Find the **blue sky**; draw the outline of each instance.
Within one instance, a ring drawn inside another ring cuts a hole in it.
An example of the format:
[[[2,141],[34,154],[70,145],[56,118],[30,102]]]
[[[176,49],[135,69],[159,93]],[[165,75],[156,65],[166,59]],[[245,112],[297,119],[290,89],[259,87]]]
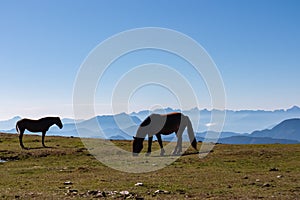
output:
[[[104,40],[113,35],[129,29],[147,27],[160,27],[172,29],[183,33],[191,37],[204,47],[216,64],[224,81],[227,97],[227,108],[236,110],[243,109],[264,109],[271,110],[279,108],[288,108],[294,105],[299,105],[300,95],[299,89],[300,81],[299,77],[300,71],[300,1],[280,1],[276,0],[252,1],[216,1],[210,0],[200,1],[73,1],[69,0],[33,1],[29,0],[23,1],[6,0],[0,2],[0,70],[0,88],[1,92],[0,105],[0,119],[6,119],[18,115],[25,117],[39,117],[47,115],[58,115],[64,117],[72,117],[72,99],[73,85],[80,66],[91,50]],[[102,86],[108,91],[112,88],[118,78],[113,75],[121,67],[128,69],[136,65],[151,62],[158,62],[179,68],[185,64],[173,56],[155,52],[146,51],[135,54],[123,59],[106,77],[106,85]],[[134,95],[130,105],[131,110],[163,106],[167,106],[169,101],[171,106],[177,106],[176,101],[168,91],[150,85]],[[210,107],[209,95],[205,89],[204,83],[193,84],[192,70],[184,73],[191,73],[191,82],[199,94],[201,108]],[[102,91],[98,91],[95,98],[97,104],[102,105],[97,110],[98,114],[110,112],[105,108],[108,100],[98,95]],[[162,103],[155,93],[156,89],[164,94]]]

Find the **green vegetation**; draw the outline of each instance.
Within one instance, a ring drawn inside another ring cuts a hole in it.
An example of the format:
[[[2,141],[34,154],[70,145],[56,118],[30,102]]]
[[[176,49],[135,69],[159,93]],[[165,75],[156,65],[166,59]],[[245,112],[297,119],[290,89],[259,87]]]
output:
[[[114,170],[105,166],[88,153],[81,142],[80,138],[60,137],[46,137],[46,145],[53,148],[41,148],[41,137],[28,134],[24,136],[24,144],[31,150],[23,150],[19,147],[17,135],[0,133],[0,159],[11,160],[0,164],[0,198],[7,199],[87,199],[104,196],[108,198],[121,199],[127,198],[146,199],[256,199],[260,198],[271,199],[297,199],[300,195],[300,145],[282,145],[278,144],[270,145],[216,145],[212,152],[207,157],[200,159],[197,154],[193,154],[193,149],[189,149],[187,153],[170,165],[158,171],[141,174],[130,174]],[[114,143],[124,149],[131,151],[131,141],[114,141]],[[143,183],[142,187],[134,185],[139,182]],[[159,148],[156,141],[152,148]]]

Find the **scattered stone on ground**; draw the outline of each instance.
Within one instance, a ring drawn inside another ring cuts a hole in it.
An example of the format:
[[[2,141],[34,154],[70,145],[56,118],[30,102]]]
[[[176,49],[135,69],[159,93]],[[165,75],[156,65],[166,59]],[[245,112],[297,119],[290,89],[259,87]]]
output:
[[[279,171],[279,169],[274,167],[274,168],[269,169],[269,171]]]
[[[64,185],[70,185],[74,184],[70,181],[66,181],[65,183],[64,181]]]
[[[144,200],[144,198],[139,196],[139,195],[125,190],[123,191],[117,192],[119,191],[104,191],[94,190],[90,190],[86,192],[80,192],[79,194],[79,191],[75,189],[69,189],[65,195],[74,196],[78,195],[85,198],[104,198],[108,197],[113,198],[132,199]]]
[[[265,183],[261,186],[264,187],[271,187],[271,184],[269,183]]]
[[[278,175],[277,178],[282,178],[284,176],[282,175]]]
[[[67,194],[76,195],[78,194],[78,190],[76,189],[69,189],[67,193]]]
[[[154,193],[154,195],[159,194],[170,194],[170,192],[165,190],[156,190]]]
[[[143,183],[139,182],[134,185],[136,186],[143,186]]]
[[[129,191],[121,191],[120,194],[126,196],[128,196],[130,194]]]

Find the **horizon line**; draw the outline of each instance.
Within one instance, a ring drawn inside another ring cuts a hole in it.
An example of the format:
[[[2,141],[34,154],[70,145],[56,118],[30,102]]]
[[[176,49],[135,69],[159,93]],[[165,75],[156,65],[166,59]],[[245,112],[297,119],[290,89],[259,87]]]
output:
[[[88,118],[76,119],[77,120],[85,120],[93,118],[99,116],[110,116],[117,115],[125,113],[125,114],[129,115],[145,111],[154,112],[160,110],[168,110],[166,109],[178,110],[181,112],[190,111],[196,109],[198,109],[198,111],[205,111],[203,110],[210,112],[214,110],[217,111],[233,112],[252,111],[257,112],[261,111],[268,112],[283,111],[285,112],[294,108],[296,108],[300,109],[300,106],[296,105],[294,105],[287,108],[279,108],[270,110],[266,109],[246,109],[248,108],[242,109],[231,109],[227,108],[222,110],[223,109],[211,108],[212,109],[206,108],[201,108],[195,107],[188,109],[183,109],[168,107],[155,109],[151,110],[143,109],[137,111],[127,112],[110,113],[96,114],[96,112],[94,116],[86,117]],[[62,119],[75,119],[74,116],[65,116],[53,115],[49,114],[48,116],[47,114],[40,117],[51,116],[57,116],[61,118]],[[17,117],[22,118],[24,118],[20,115],[15,115],[15,116],[8,118],[4,119],[0,119],[0,121],[3,121],[10,120]]]

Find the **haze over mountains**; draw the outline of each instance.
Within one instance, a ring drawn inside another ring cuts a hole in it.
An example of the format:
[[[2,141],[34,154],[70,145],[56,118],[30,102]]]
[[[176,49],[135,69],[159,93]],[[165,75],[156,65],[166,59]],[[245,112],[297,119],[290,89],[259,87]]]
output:
[[[226,118],[223,131],[220,136],[218,143],[239,144],[277,143],[299,143],[300,139],[300,108],[296,106],[286,110],[265,111],[263,110],[246,110],[236,111],[226,110]],[[108,139],[122,139],[131,140],[135,134],[138,126],[150,113],[167,113],[179,111],[175,109],[168,108],[152,111],[147,110],[128,114],[124,113],[113,115],[107,115],[99,116],[86,120],[78,120],[76,125],[73,119],[63,119],[64,128],[61,130],[54,126],[47,132],[47,135],[78,136],[83,137],[103,138]],[[205,109],[201,110],[193,109],[182,112],[191,118],[196,134],[197,140],[203,141],[205,137],[207,142],[210,140],[209,135],[207,135],[207,129],[209,125],[212,111]],[[15,124],[21,117],[16,117],[5,121],[0,121],[0,128],[1,132],[5,132],[16,133]],[[171,140],[175,137],[175,133],[169,136],[163,136],[164,140]],[[200,119],[198,128],[195,126],[197,118]],[[100,124],[101,129],[98,128]],[[79,130],[79,135],[77,130]]]

